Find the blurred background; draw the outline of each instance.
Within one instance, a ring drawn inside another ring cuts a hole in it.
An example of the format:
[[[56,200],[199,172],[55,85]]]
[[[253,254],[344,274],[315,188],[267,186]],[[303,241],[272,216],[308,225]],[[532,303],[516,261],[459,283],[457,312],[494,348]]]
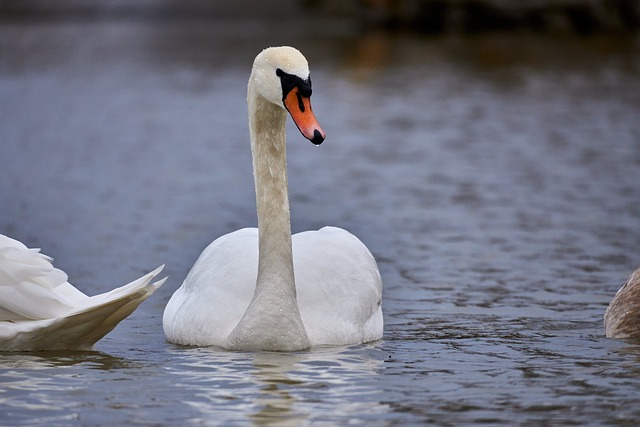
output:
[[[137,19],[224,19],[253,17],[263,19],[288,19],[303,14],[317,18],[344,20],[344,26],[379,27],[388,30],[412,30],[430,34],[453,33],[467,33],[498,30],[569,31],[581,34],[590,34],[601,31],[635,31],[640,24],[640,6],[636,0],[398,0],[356,0],[350,1],[328,0],[276,0],[268,3],[246,0],[231,3],[200,0],[175,1],[169,0],[144,0],[133,3],[122,0],[103,0],[89,3],[79,0],[65,0],[57,2],[42,0],[1,0],[0,7],[3,17],[11,19],[22,18],[42,19],[51,18],[78,19],[122,18]],[[324,29],[330,33],[337,29],[331,25]]]

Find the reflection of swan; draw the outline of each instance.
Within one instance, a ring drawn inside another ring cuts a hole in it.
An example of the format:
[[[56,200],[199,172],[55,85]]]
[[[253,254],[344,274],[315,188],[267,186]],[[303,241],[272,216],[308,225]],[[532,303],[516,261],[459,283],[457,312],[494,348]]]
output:
[[[381,339],[383,328],[381,305],[381,280],[375,260],[363,243],[345,230],[330,227],[291,236],[287,187],[285,140],[286,110],[290,113],[301,133],[315,144],[320,144],[325,137],[313,114],[310,103],[311,87],[307,62],[297,50],[287,47],[267,49],[256,57],[248,86],[249,122],[257,199],[258,229],[242,229],[216,239],[201,255],[182,285],[171,298],[164,312],[163,327],[170,342],[191,345],[215,345],[230,349],[291,351],[324,344],[335,345],[361,343]]]
[[[30,371],[69,367],[80,365],[93,370],[100,370],[107,371],[130,368],[141,368],[144,364],[140,362],[110,355],[97,351],[76,351],[62,350],[60,351],[49,351],[40,353],[28,352],[22,352],[4,353],[0,359],[0,370],[6,371],[21,371],[16,375],[26,380],[24,381],[34,380],[34,376],[30,375]],[[55,374],[53,378],[55,382]]]
[[[335,424],[327,420],[359,420],[384,415],[390,411],[389,405],[380,402],[384,399],[385,391],[381,388],[380,377],[386,354],[374,345],[361,345],[353,347],[318,347],[299,353],[265,352],[244,353],[219,351],[212,347],[170,349],[172,363],[168,371],[175,378],[169,382],[177,391],[178,402],[197,411],[188,422],[205,424],[215,418],[217,425],[246,425],[248,420],[255,425],[274,425],[279,426],[298,425]]]
[[[51,258],[39,253],[39,249],[29,249],[22,243],[0,234],[0,351],[28,351],[74,349],[79,350],[89,350],[99,340],[136,309],[138,305],[154,292],[164,281],[149,283],[161,271],[163,266],[126,285],[105,293],[90,297],[80,291],[67,282],[67,275],[62,271],[53,267],[51,263]]]
[[[298,386],[306,386],[304,381],[290,379],[289,371],[296,369],[296,363],[300,361],[299,355],[290,353],[259,352],[255,354],[253,362],[254,367],[252,380],[260,389],[252,405],[252,409],[249,416],[255,425],[264,426],[272,425],[277,426],[299,426],[310,416],[309,411],[296,408],[296,398],[294,388]]]
[[[612,338],[640,338],[640,269],[637,269],[629,278],[627,282],[618,291],[606,310],[604,318],[605,332],[606,336]]]
[[[255,425],[296,426],[314,423],[328,414],[322,412],[323,407],[330,408],[331,417],[347,419],[360,417],[362,412],[383,414],[389,410],[388,406],[378,402],[374,396],[379,386],[378,372],[383,362],[364,351],[365,347],[359,346],[355,348],[316,348],[309,352],[295,353],[258,352],[253,355],[252,381],[261,389],[254,400],[249,415]],[[311,399],[305,398],[305,392],[311,392],[313,396]]]

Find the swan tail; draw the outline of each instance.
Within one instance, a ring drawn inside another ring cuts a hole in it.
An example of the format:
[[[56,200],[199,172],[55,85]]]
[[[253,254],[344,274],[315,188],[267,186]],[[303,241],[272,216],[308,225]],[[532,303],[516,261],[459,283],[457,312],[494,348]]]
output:
[[[0,351],[31,351],[54,350],[91,350],[95,344],[99,340],[112,330],[163,284],[166,278],[152,283],[153,278],[162,270],[163,266],[137,280],[112,291],[89,298],[87,306],[77,308],[65,316],[51,319],[29,321],[7,322],[0,322]]]
[[[116,300],[143,289],[145,289],[148,293],[147,297],[154,292],[165,282],[166,278],[153,283],[150,282],[163,270],[164,265],[162,265],[145,275],[127,284],[107,292],[90,297],[90,306],[97,304],[106,303],[110,301]],[[75,313],[84,309],[80,306],[80,310],[74,310],[73,312]]]

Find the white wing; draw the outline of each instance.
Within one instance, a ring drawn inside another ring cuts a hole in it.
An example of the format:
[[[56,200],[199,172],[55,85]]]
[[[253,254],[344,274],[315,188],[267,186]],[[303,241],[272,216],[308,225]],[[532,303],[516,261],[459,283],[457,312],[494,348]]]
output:
[[[126,285],[103,294],[89,297],[68,283],[66,274],[52,265],[49,257],[40,253],[39,249],[29,249],[20,242],[0,234],[0,351],[26,351],[64,349],[88,349],[126,317],[143,301],[155,291],[165,280],[151,284],[152,279],[160,273],[162,267]]]
[[[301,315],[312,345],[338,345],[373,341],[381,338],[383,331],[383,319],[381,307],[382,295],[382,282],[377,265],[371,253],[357,237],[343,229],[332,227],[325,227],[317,231],[309,231],[293,235],[293,247],[294,267],[298,300]]]

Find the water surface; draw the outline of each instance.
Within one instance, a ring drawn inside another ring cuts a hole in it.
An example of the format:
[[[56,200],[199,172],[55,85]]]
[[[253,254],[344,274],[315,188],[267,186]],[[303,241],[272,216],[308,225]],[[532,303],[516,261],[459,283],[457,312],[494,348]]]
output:
[[[289,35],[252,21],[211,25],[204,22],[107,22],[4,22],[0,27],[0,231],[54,256],[74,284],[90,295],[123,284],[165,262],[170,279],[150,300],[97,345],[95,353],[0,354],[0,420],[7,425],[135,424],[260,425],[405,425],[635,424],[640,417],[640,342],[604,339],[601,319],[608,302],[640,261],[640,64],[635,38],[552,39],[535,36],[422,39],[409,36],[353,35],[326,36],[319,30]],[[162,309],[204,247],[217,236],[256,223],[245,101],[246,81],[254,55],[265,46],[288,43],[299,47],[311,61],[314,110],[328,136],[322,147],[314,147],[289,127],[289,175],[293,231],[337,224],[359,236],[377,257],[384,280],[384,340],[362,346],[317,349],[293,354],[225,352],[214,348],[184,348],[165,343],[161,328]]]

